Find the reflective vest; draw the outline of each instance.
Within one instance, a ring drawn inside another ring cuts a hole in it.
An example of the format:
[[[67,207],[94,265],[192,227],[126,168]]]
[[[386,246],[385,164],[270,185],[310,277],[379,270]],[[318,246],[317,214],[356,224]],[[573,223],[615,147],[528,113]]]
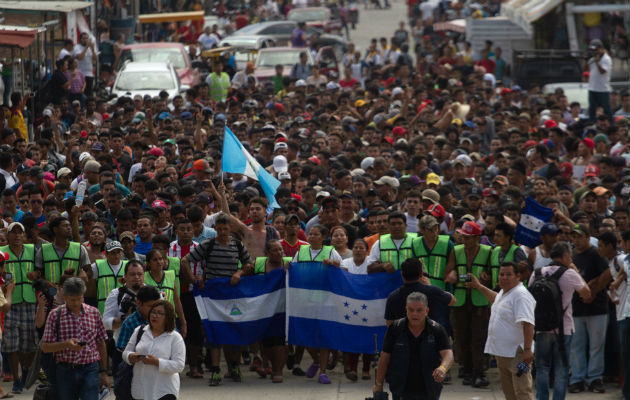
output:
[[[324,259],[329,259],[335,247],[324,245],[315,258],[311,259],[310,251],[311,247],[310,245],[301,245],[298,251],[298,262],[307,262],[316,261],[323,262]]]
[[[424,265],[424,270],[428,275],[432,285],[439,287],[443,290],[445,290],[445,284],[444,280],[446,267],[448,258],[448,251],[450,239],[449,235],[439,235],[435,244],[430,251],[425,247],[423,237],[418,236],[413,241],[413,248],[416,257],[420,258]]]
[[[9,258],[6,264],[6,271],[12,274],[15,285],[15,289],[12,295],[12,304],[19,304],[24,302],[29,303],[36,303],[36,293],[32,286],[32,281],[27,278],[27,273],[34,271],[34,266],[35,252],[33,244],[24,244],[21,257],[18,257],[13,253],[8,245],[0,247],[0,250],[9,254]]]
[[[472,263],[470,271],[468,270],[466,254],[464,244],[454,246],[456,269],[458,275],[455,287],[455,295],[456,301],[455,308],[464,305],[466,301],[466,294],[467,290],[465,286],[465,282],[460,281],[459,276],[464,275],[470,272],[479,279],[482,272],[486,270],[491,251],[491,246],[481,244],[477,253]],[[485,306],[489,304],[487,300],[478,289],[471,289],[471,298],[473,306]]]
[[[492,252],[490,261],[491,265],[492,286],[490,287],[494,288],[497,286],[500,267],[501,262],[499,257],[501,249],[501,246],[497,246]],[[504,261],[514,261],[514,256],[515,252],[519,247],[512,243],[503,260]]]
[[[228,90],[230,86],[230,81],[229,76],[226,72],[222,72],[220,78],[214,71],[210,75],[210,96],[212,100],[217,101],[225,101],[228,94]]]
[[[257,275],[265,274],[266,270],[266,262],[268,258],[269,257],[257,257],[255,261],[254,270],[254,274]],[[292,260],[292,257],[283,257],[283,264]]]
[[[413,247],[412,245],[413,239],[418,236],[414,233],[407,233],[399,248],[397,248],[390,234],[380,235],[379,242],[380,258],[382,263],[392,263],[396,271],[399,270],[402,263],[407,259],[413,257]]]
[[[178,290],[178,293],[181,293],[180,284],[180,260],[179,258],[167,256],[168,262],[168,266],[167,270],[175,272],[176,286]]]
[[[81,248],[80,243],[71,241],[61,260],[60,260],[56,251],[51,243],[42,244],[42,257],[44,268],[45,280],[54,284],[58,284],[61,276],[66,270],[73,270],[75,275],[77,274],[79,267]]]
[[[97,304],[99,312],[103,315],[105,303],[108,295],[114,288],[118,288],[122,286],[119,280],[120,277],[124,276],[125,266],[128,262],[128,260],[123,260],[121,267],[117,275],[115,275],[110,265],[106,259],[97,259],[95,262],[98,272],[97,289]]]
[[[157,288],[164,293],[164,299],[170,302],[175,309],[174,299],[175,283],[175,275],[173,271],[167,270],[162,272],[164,273],[162,281],[158,283],[154,280],[149,271],[145,271],[144,281],[146,285],[153,286]]]

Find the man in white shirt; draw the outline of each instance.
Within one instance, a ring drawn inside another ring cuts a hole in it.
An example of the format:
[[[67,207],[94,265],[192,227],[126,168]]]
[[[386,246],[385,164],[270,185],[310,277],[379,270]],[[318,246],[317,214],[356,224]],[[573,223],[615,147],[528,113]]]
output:
[[[72,39],[66,39],[64,42],[64,46],[61,50],[57,58],[57,60],[59,60],[63,59],[67,56],[71,56],[73,55],[74,43]]]
[[[255,67],[253,62],[248,61],[244,69],[236,72],[231,81],[232,85],[236,88],[243,88],[249,86],[249,79],[252,77],[255,83],[255,86],[258,86],[258,81],[254,74]]]
[[[199,36],[197,41],[201,46],[203,50],[207,50],[211,49],[217,45],[219,41],[218,37],[213,33],[211,31],[211,26],[206,26],[203,33]]]
[[[596,52],[595,56],[590,58],[587,63],[589,68],[589,119],[594,122],[596,117],[596,110],[598,106],[602,106],[604,114],[608,117],[611,117],[610,96],[611,88],[610,83],[612,64],[612,60],[603,45],[601,39],[593,39],[590,43],[589,49]]]
[[[80,40],[74,48],[73,53],[73,57],[77,58],[78,62],[78,67],[84,76],[86,83],[84,94],[88,97],[91,97],[94,85],[94,65],[97,61],[97,54],[94,48],[94,42],[89,39],[88,33],[84,32],[80,36]]]
[[[534,313],[536,302],[533,297],[520,281],[520,275],[517,264],[510,261],[501,263],[499,271],[499,285],[502,289],[497,293],[481,284],[474,274],[469,273],[471,280],[466,286],[480,290],[483,295],[492,305],[485,348],[485,353],[496,356],[498,365],[502,389],[507,400],[528,399],[534,400],[531,374],[529,367],[534,359],[532,348],[535,318]],[[527,371],[523,370],[521,361],[527,364]]]

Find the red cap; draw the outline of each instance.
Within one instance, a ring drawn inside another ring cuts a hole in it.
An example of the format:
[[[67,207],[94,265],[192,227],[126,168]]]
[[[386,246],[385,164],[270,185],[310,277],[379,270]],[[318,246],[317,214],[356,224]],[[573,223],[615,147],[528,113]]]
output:
[[[287,142],[287,139],[283,137],[278,137],[276,140],[276,142]]]
[[[535,147],[537,144],[537,142],[533,140],[528,140],[523,144],[521,149],[524,150],[525,150],[531,147]]]
[[[149,154],[153,155],[156,157],[162,156],[164,154],[163,150],[158,147],[154,147],[149,150]]]
[[[151,207],[154,208],[162,208],[166,210],[168,208],[165,202],[161,200],[156,200],[152,203]]]
[[[429,213],[436,218],[441,219],[439,218],[444,218],[446,212],[443,206],[439,204],[432,204],[427,208],[427,212]]]
[[[482,230],[480,226],[476,223],[471,221],[466,221],[462,227],[461,229],[457,229],[457,232],[465,236],[481,236],[482,232]]]
[[[316,156],[312,156],[308,158],[308,160],[318,165],[321,165],[321,161]]]
[[[285,111],[284,105],[282,103],[276,102],[274,105],[274,107],[276,111],[281,113]]]
[[[566,179],[572,176],[573,174],[573,165],[569,162],[562,162],[559,167],[559,169],[563,178]]]
[[[103,113],[102,116],[103,121],[105,121],[109,119],[110,115],[107,113]]]
[[[494,189],[490,188],[485,188],[484,190],[483,188],[482,195],[483,197],[498,196],[498,192]]]
[[[590,177],[588,176],[597,177],[599,174],[599,170],[597,166],[593,164],[590,164],[586,166],[584,173],[584,177]]]
[[[393,128],[392,133],[393,135],[398,136],[402,136],[407,133],[406,129],[400,126],[397,126]]]
[[[203,171],[207,173],[212,173],[213,171],[209,166],[208,162],[206,160],[200,159],[193,162],[192,170],[197,171]]]
[[[513,92],[512,91],[510,88],[503,88],[500,92],[501,95],[509,94]]]
[[[0,252],[0,261],[5,262],[3,261],[8,261],[10,256],[9,255],[7,252]]]
[[[87,138],[87,131],[83,130],[81,130],[80,135],[81,138]]]
[[[584,71],[582,75],[582,77],[590,77],[590,71]]]
[[[557,127],[558,125],[554,120],[548,119],[550,120],[546,120],[544,124],[545,128],[549,129]]]
[[[383,138],[387,143],[392,144],[394,143],[393,138],[388,136],[386,136]]]
[[[581,142],[591,150],[593,150],[595,145],[593,140],[589,138],[583,138]]]
[[[428,35],[424,35],[423,38],[423,40],[430,40],[430,36]]]

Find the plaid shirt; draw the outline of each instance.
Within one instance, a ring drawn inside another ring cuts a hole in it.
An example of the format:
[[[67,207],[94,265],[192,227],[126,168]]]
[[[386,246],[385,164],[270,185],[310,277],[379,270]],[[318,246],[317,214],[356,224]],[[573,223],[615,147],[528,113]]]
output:
[[[59,332],[59,337],[57,337],[56,323],[57,317],[57,309],[52,310],[48,316],[42,340],[49,343],[60,342],[72,339],[76,339],[80,342],[87,342],[86,346],[81,350],[76,352],[69,349],[65,349],[60,351],[55,354],[57,363],[62,362],[76,364],[89,364],[100,360],[100,355],[98,351],[97,344],[108,339],[107,334],[101,319],[98,309],[83,303],[81,312],[77,315],[69,311],[65,305],[61,305],[62,309],[60,317]]]
[[[125,319],[121,326],[118,338],[116,345],[117,348],[123,350],[125,349],[134,331],[137,327],[143,324],[148,324],[148,321],[136,310],[132,315]]]
[[[182,247],[177,240],[171,243],[169,249],[168,256],[177,258],[181,260],[194,248],[199,244],[197,242],[193,241],[191,245]],[[193,276],[203,276],[203,267],[204,261],[200,261],[198,262],[190,262],[191,270]],[[192,292],[193,288],[193,283],[188,285],[183,285],[181,288],[183,293],[187,293]]]

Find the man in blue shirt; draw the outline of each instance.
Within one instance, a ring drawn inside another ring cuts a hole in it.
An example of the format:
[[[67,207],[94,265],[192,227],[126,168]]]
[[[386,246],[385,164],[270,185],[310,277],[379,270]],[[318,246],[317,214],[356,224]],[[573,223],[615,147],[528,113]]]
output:
[[[137,231],[135,252],[142,255],[146,255],[152,248],[152,239],[154,235],[153,231],[154,221],[154,216],[147,214],[143,214],[138,218],[137,225]]]
[[[128,316],[123,320],[116,345],[119,350],[124,350],[135,329],[139,326],[148,324],[148,315],[151,308],[156,301],[160,299],[160,293],[156,287],[145,285],[139,289],[136,298],[136,309]]]
[[[24,211],[17,209],[17,198],[15,193],[12,189],[8,188],[2,192],[1,203],[2,211],[5,216],[12,216],[14,222],[21,222],[24,215]]]

